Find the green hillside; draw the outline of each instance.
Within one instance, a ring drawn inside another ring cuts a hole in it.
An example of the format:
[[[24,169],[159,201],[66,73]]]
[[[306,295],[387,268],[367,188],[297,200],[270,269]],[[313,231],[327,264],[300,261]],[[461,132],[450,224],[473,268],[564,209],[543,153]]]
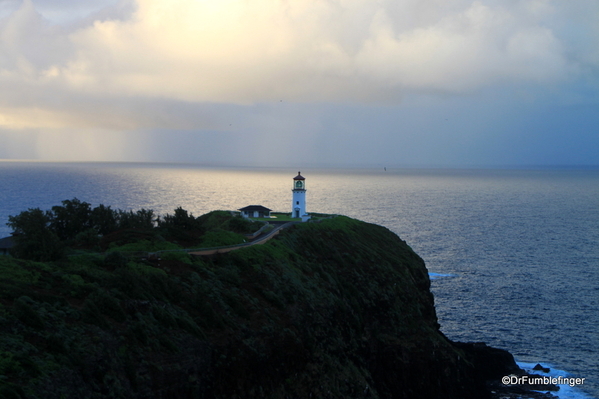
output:
[[[0,397],[13,398],[310,398],[482,398],[486,390],[461,352],[439,332],[427,271],[422,260],[409,246],[386,228],[340,216],[319,222],[299,224],[284,230],[270,242],[210,257],[194,257],[182,252],[155,259],[128,258],[116,249],[120,245],[176,245],[150,228],[143,234],[129,234],[128,243],[107,244],[105,253],[84,252],[45,263],[0,255]],[[216,231],[237,234],[233,216],[222,213],[193,218],[199,222],[195,244],[201,243],[205,234]]]

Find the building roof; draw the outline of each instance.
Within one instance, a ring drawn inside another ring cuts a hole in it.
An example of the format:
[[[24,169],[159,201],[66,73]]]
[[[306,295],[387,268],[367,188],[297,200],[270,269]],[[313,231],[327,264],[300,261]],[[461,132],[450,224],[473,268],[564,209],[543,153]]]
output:
[[[10,237],[5,237],[0,239],[0,249],[5,249],[12,248],[15,244],[13,237],[9,236]]]
[[[305,179],[302,175],[301,177],[301,172],[298,171],[298,175],[296,177],[295,176],[293,180],[305,180]]]
[[[272,210],[261,205],[251,205],[243,208],[237,209],[240,211],[266,211],[270,212]]]

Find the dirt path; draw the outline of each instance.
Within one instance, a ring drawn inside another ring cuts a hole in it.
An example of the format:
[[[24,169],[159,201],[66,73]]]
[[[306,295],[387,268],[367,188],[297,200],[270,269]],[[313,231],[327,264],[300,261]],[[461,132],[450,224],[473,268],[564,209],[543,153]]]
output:
[[[225,253],[238,249],[254,245],[263,244],[268,241],[274,237],[283,229],[289,227],[294,224],[299,222],[289,222],[278,226],[271,231],[267,234],[251,242],[237,245],[217,248],[211,248],[204,250],[189,252],[190,255],[203,256]]]

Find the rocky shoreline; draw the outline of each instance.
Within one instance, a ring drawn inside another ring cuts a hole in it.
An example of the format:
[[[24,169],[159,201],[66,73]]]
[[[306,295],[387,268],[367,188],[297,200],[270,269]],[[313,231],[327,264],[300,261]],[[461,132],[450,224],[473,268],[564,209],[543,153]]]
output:
[[[525,381],[533,381],[536,379],[542,379],[543,375],[531,374],[526,372],[518,366],[512,354],[505,350],[491,347],[482,342],[468,343],[454,342],[454,345],[463,351],[466,355],[468,361],[472,362],[477,373],[477,378],[485,382],[485,384],[491,395],[491,399],[554,399],[557,397],[550,392],[559,392],[559,386],[551,384],[529,384]],[[514,381],[525,382],[521,384],[506,384],[501,380],[506,377],[511,377],[509,380]],[[538,365],[534,369],[546,372],[550,370]]]

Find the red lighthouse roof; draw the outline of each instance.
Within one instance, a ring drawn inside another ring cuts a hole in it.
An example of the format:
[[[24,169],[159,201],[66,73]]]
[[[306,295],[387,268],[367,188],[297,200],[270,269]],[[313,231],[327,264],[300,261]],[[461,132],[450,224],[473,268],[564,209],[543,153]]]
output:
[[[293,180],[305,180],[305,179],[302,175],[301,177],[301,172],[298,171],[298,175],[296,177],[295,176]]]

